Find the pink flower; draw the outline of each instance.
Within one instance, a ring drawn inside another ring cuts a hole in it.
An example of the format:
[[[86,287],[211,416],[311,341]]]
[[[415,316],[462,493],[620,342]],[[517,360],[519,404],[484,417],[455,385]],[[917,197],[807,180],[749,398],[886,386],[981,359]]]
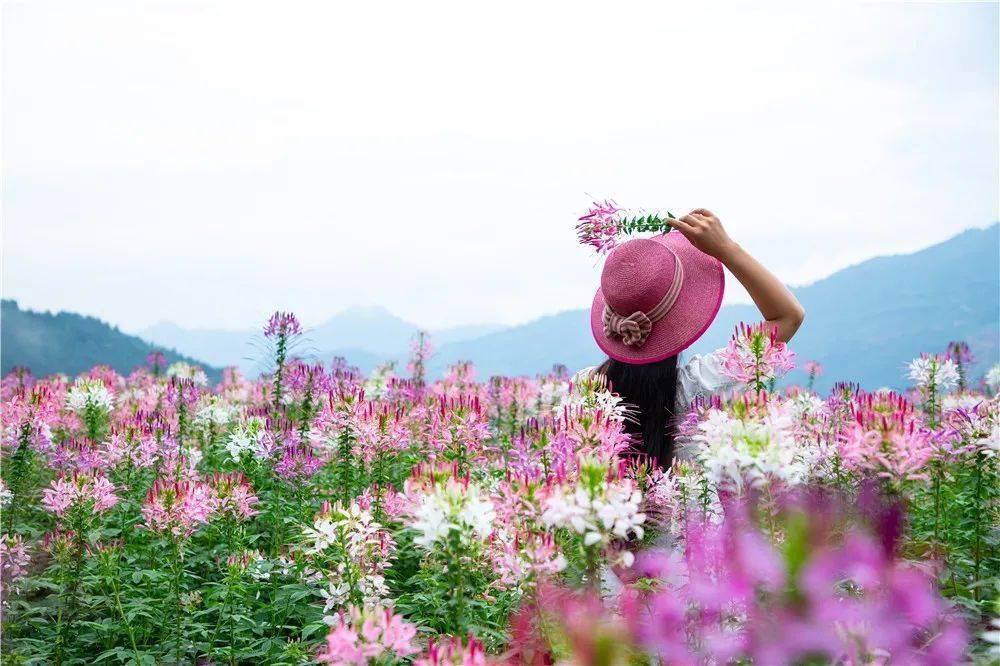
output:
[[[364,665],[371,659],[390,657],[397,660],[415,653],[413,642],[417,627],[395,614],[392,608],[384,608],[380,606],[368,607],[362,610],[352,606],[347,613],[342,612],[330,619],[331,627],[325,647],[316,655],[316,660],[321,663],[348,665],[353,664]]]
[[[199,525],[207,523],[212,513],[215,501],[214,492],[210,486],[199,481],[168,481],[162,478],[156,480],[148,492],[142,511],[148,529],[156,531],[169,531],[175,536],[189,537]]]
[[[892,392],[875,394],[859,393],[849,405],[853,421],[845,426],[838,438],[839,453],[846,469],[862,472],[875,472],[878,476],[898,482],[908,479],[926,479],[925,467],[935,454],[936,446],[930,431],[924,427],[919,414],[905,398]]]
[[[249,481],[243,472],[238,472],[225,474],[217,472],[207,479],[208,483],[214,491],[212,500],[213,512],[240,520],[248,518],[259,513],[252,507],[259,502]]]
[[[580,217],[576,227],[578,238],[581,244],[592,246],[602,253],[608,252],[615,247],[619,226],[615,216],[620,210],[612,200],[606,200],[602,202],[595,201],[587,213]]]
[[[808,361],[803,364],[803,370],[808,376],[813,377],[817,377],[823,375],[823,366],[819,363],[815,361]]]
[[[414,666],[486,666],[486,657],[483,644],[470,633],[466,642],[457,637],[451,637],[438,643],[432,638],[429,642],[427,652],[414,661]]]
[[[265,327],[264,334],[266,338],[283,337],[287,338],[296,335],[301,335],[303,331],[300,323],[295,315],[289,312],[275,312],[270,318]]]
[[[160,446],[154,434],[129,427],[125,432],[117,431],[112,432],[110,439],[104,445],[103,460],[110,468],[125,464],[137,469],[142,469],[152,467],[158,458]]]
[[[104,476],[93,476],[75,473],[70,476],[63,476],[51,482],[50,487],[43,492],[42,503],[46,509],[62,518],[73,506],[89,506],[90,511],[95,515],[105,512],[117,504],[118,498],[115,492],[115,486]]]
[[[723,371],[727,376],[747,384],[758,391],[764,390],[769,382],[783,375],[794,367],[794,353],[787,349],[786,344],[778,340],[778,328],[766,321],[750,326],[740,322],[723,355]]]
[[[0,595],[5,590],[8,584],[15,583],[27,574],[27,568],[30,562],[30,556],[27,546],[20,535],[11,536],[3,533],[0,537]]]

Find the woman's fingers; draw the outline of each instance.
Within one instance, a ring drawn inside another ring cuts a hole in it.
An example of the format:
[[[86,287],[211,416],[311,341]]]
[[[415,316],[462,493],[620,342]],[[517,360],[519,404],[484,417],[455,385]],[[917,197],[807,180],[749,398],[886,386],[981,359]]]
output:
[[[691,213],[681,218],[695,229],[699,229],[704,228],[708,224],[708,220],[699,214]]]
[[[695,214],[701,215],[708,218],[716,218],[717,216],[709,210],[702,208],[698,208],[691,211],[694,215]]]
[[[693,230],[689,222],[682,218],[671,219],[670,223],[673,227],[686,234],[691,232]]]

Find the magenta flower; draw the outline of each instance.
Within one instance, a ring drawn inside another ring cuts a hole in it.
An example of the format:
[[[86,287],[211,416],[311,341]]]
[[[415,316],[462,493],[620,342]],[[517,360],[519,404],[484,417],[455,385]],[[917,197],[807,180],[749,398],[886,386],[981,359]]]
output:
[[[155,434],[151,432],[144,432],[134,428],[128,428],[124,431],[113,431],[109,440],[103,444],[104,450],[102,456],[103,462],[112,468],[122,465],[126,465],[139,469],[145,469],[153,466],[159,457],[160,445]]]
[[[281,457],[275,465],[275,472],[283,478],[289,481],[304,481],[314,476],[323,465],[323,461],[315,456],[310,448],[294,442],[285,443]]]
[[[795,542],[802,561],[793,569],[738,507],[731,507],[722,526],[707,526],[691,520],[682,565],[669,553],[641,557],[636,568],[665,582],[648,597],[625,601],[631,604],[630,622],[642,645],[671,663],[723,663],[748,660],[760,664],[796,663],[810,656],[834,663],[869,663],[876,655],[889,656],[892,663],[923,664],[956,663],[966,644],[965,628],[936,591],[932,577],[893,559],[893,546],[879,543],[856,525],[842,538],[838,536],[846,508],[835,504],[792,508],[797,521],[786,524],[787,539]],[[891,539],[892,525],[878,525],[881,534]]]
[[[301,335],[303,330],[297,318],[293,313],[287,312],[275,312],[270,318],[267,323],[264,330],[264,334],[266,338],[282,337],[286,338],[297,335]]]

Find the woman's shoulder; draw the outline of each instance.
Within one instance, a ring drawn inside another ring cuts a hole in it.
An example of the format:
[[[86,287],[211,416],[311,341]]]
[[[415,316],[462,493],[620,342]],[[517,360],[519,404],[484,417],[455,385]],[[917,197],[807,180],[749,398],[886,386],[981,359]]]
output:
[[[719,349],[706,354],[695,354],[678,367],[678,390],[677,401],[679,405],[685,408],[698,396],[707,396],[725,393],[737,388],[739,382],[728,376],[724,371],[724,349]]]

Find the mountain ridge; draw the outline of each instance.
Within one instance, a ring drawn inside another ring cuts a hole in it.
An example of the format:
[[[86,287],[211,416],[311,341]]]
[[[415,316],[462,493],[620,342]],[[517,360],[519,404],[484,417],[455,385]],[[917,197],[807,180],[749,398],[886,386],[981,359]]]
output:
[[[162,351],[168,363],[180,361],[201,365],[212,382],[221,380],[221,369],[178,353],[172,349],[152,345],[135,336],[126,334],[116,327],[93,317],[65,311],[43,312],[20,308],[16,301],[4,298],[0,303],[0,366],[4,375],[17,366],[26,367],[38,377],[60,372],[73,376],[86,371],[96,365],[109,365],[123,375],[146,363],[146,356],[153,351]]]
[[[951,339],[966,339],[979,359],[969,376],[980,376],[1000,355],[1000,223],[984,228],[974,228],[915,252],[881,256],[862,261],[807,285],[792,288],[807,310],[806,322],[790,345],[801,360],[817,360],[828,369],[816,384],[824,390],[838,380],[860,381],[866,388],[904,385],[905,363],[923,351],[940,352]],[[604,358],[590,335],[588,308],[553,313],[514,327],[491,324],[460,326],[431,333],[431,343],[438,349],[427,365],[432,376],[439,376],[449,364],[466,360],[474,361],[482,377],[497,374],[536,374],[559,362],[573,369],[597,363]],[[404,367],[409,344],[418,327],[380,306],[348,308],[307,332],[301,350],[306,358],[327,362],[340,355],[367,371],[386,359]],[[252,342],[260,339],[260,332],[184,328],[163,320],[138,336],[216,366],[239,364],[248,374],[260,370]],[[753,321],[760,316],[750,304],[724,305],[712,326],[687,353],[703,353],[725,345],[738,321]],[[797,371],[788,379],[801,382],[805,378]]]

